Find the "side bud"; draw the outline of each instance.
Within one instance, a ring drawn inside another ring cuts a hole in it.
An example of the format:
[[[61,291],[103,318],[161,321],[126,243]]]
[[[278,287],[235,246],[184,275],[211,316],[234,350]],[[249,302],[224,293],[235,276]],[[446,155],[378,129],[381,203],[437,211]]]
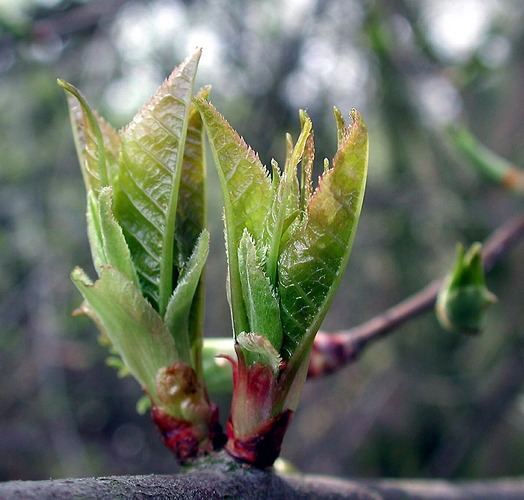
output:
[[[476,243],[466,252],[461,244],[458,247],[454,270],[445,279],[438,295],[436,303],[436,313],[441,326],[448,330],[474,334],[479,332],[483,314],[489,306],[497,301],[495,295],[488,290],[486,286],[481,253],[481,243]]]

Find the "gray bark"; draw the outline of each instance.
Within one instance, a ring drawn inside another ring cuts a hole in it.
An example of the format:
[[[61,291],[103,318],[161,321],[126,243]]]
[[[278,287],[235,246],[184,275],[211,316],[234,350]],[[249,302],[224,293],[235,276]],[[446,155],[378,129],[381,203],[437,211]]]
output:
[[[272,499],[334,499],[338,498],[359,499],[493,499],[524,499],[524,479],[516,479],[455,483],[447,481],[421,480],[377,480],[373,481],[345,480],[321,476],[303,475],[280,475],[273,472],[234,467],[232,470],[222,464],[214,465],[184,474],[110,477],[33,481],[13,481],[0,484],[0,499],[101,499],[105,500],[132,499],[221,499],[225,498]]]

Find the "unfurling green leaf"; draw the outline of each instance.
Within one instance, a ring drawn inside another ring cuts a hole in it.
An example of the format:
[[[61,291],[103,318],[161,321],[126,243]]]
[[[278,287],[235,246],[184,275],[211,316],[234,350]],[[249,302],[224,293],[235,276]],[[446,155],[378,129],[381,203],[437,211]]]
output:
[[[270,209],[272,200],[271,181],[267,172],[256,155],[211,104],[204,100],[196,98],[194,102],[200,112],[210,140],[224,199],[225,227],[227,246],[229,293],[235,336],[244,331],[249,331],[249,324],[243,299],[238,264],[238,247],[245,227],[255,239],[262,233],[265,217]]]
[[[124,366],[147,391],[157,415],[179,418],[192,415],[191,425],[205,429],[212,410],[204,390],[180,395],[180,401],[190,402],[194,410],[178,408],[175,403],[164,404],[166,393],[202,386],[203,270],[209,248],[209,235],[206,230],[205,173],[202,118],[191,100],[200,51],[199,49],[171,74],[148,103],[122,131],[116,132],[93,111],[77,89],[62,80],[58,82],[67,92],[75,142],[86,186],[88,233],[93,260],[99,279],[93,284],[80,268],[73,271],[72,278],[86,300],[78,311],[91,317],[96,323],[114,359],[119,361],[119,373]],[[187,377],[170,376],[179,369],[197,379],[197,384],[169,387],[169,381],[189,381]],[[199,92],[200,99],[206,99],[210,91],[208,86]]]
[[[165,317],[165,322],[168,329],[172,334],[176,345],[178,355],[178,359],[190,365],[194,366],[192,362],[191,353],[192,344],[190,334],[190,319],[191,305],[194,299],[208,254],[209,246],[209,233],[205,229],[198,239],[193,253],[180,273],[178,283],[168,304]]]
[[[259,263],[257,258],[255,244],[245,228],[238,250],[238,258],[243,298],[251,330],[265,336],[278,353],[282,343],[282,332],[278,299],[268,277]]]
[[[142,295],[138,287],[115,268],[107,267],[101,269],[100,278],[93,284],[82,270],[77,267],[72,274],[73,281],[86,300],[78,311],[88,316],[95,322],[102,333],[107,336],[131,373],[140,383],[154,401],[158,404],[156,393],[156,379],[158,370],[171,365],[176,358],[176,348],[173,338],[160,317]]]
[[[119,177],[115,190],[115,214],[122,227],[132,254],[143,292],[163,317],[173,290],[173,281],[176,277],[178,260],[175,254],[175,226],[180,180],[184,158],[183,154],[187,133],[193,84],[200,55],[198,50],[173,72],[146,106],[142,108],[122,133],[122,148]]]
[[[278,352],[269,341],[266,337],[255,333],[246,333],[244,332],[237,336],[237,343],[240,345],[248,359],[246,359],[247,364],[251,365],[256,362],[260,363],[271,368],[275,376],[278,374],[282,360]]]
[[[437,298],[436,305],[437,318],[443,327],[452,331],[461,331],[467,333],[477,333],[480,329],[482,318],[487,308],[496,301],[496,297],[487,289],[485,281],[480,244],[476,242],[466,253],[463,246],[459,244],[454,269],[445,279]]]
[[[336,111],[339,141],[339,147],[330,169],[325,172],[309,202],[307,210],[301,223],[295,226],[281,251],[279,261],[278,289],[281,303],[282,323],[285,334],[282,356],[289,360],[296,351],[298,363],[305,357],[332,300],[348,261],[362,206],[367,171],[368,151],[367,129],[359,113],[355,109],[352,113],[353,123],[347,127]]]
[[[297,167],[303,156],[305,147],[312,130],[312,122],[305,112],[301,111],[300,115],[302,124],[302,129],[297,144],[293,147],[291,136],[287,135],[287,142],[288,146],[285,167],[273,199],[271,210],[266,220],[264,228],[264,235],[267,240],[268,249],[266,267],[269,278],[272,284],[276,287],[278,261],[283,235],[288,228],[298,215],[300,210],[300,194],[297,176]]]
[[[175,228],[175,241],[177,257],[181,263],[185,262],[192,254],[197,240],[206,226],[207,203],[206,198],[206,173],[204,143],[204,133],[202,119],[195,105],[190,103],[186,138],[183,152],[184,154],[179,188]],[[210,92],[210,87],[206,86],[197,93],[197,98],[207,99]]]
[[[58,84],[65,90],[70,113],[71,123],[78,157],[87,191],[92,190],[97,193],[101,187],[112,184],[118,173],[118,162],[120,147],[120,138],[117,132],[91,109],[86,100],[74,86],[63,80],[59,79]]]
[[[100,191],[98,199],[100,218],[100,228],[105,259],[104,265],[113,267],[121,272],[127,278],[137,286],[139,286],[138,278],[132,260],[131,255],[122,231],[113,214],[112,207],[112,189],[108,187],[104,187]]]
[[[107,186],[100,189],[98,199],[92,189],[88,194],[88,206],[87,210],[88,232],[92,255],[96,270],[99,275],[104,266],[110,266],[118,270],[123,274],[138,287],[138,278],[133,264],[131,255],[121,228],[114,216],[113,211],[112,188]]]
[[[283,173],[273,161],[273,180],[255,155],[210,103],[196,100],[207,130],[222,186],[225,208],[226,241],[229,269],[229,291],[235,335],[241,332],[254,332],[267,338],[286,360],[290,360],[298,348],[297,367],[306,357],[313,339],[332,299],[348,260],[362,204],[367,170],[368,143],[365,125],[356,110],[352,112],[353,124],[347,127],[339,111],[335,110],[338,133],[338,150],[331,168],[327,168],[314,194],[311,183],[314,148],[311,120],[303,110],[300,114],[302,129],[296,144],[287,135],[287,157]],[[271,325],[278,325],[278,343]],[[300,184],[297,174],[299,163],[301,167]]]
[[[175,227],[175,248],[178,261],[178,267],[183,270],[189,267],[187,263],[198,244],[198,240],[207,225],[206,172],[203,123],[200,114],[192,102],[189,109],[188,125],[184,151],[182,171],[180,181]],[[189,314],[188,336],[194,363],[193,365],[199,378],[202,374],[201,345],[202,345],[204,321],[204,302],[205,296],[203,270],[201,270],[198,286],[193,297]],[[210,86],[201,89],[197,94],[198,98],[207,99],[210,92]]]

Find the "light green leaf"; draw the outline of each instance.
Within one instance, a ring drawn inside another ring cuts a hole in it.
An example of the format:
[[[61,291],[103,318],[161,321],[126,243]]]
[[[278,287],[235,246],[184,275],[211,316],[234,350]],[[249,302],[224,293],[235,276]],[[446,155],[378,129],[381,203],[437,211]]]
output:
[[[139,286],[138,278],[134,267],[129,249],[120,226],[113,215],[112,206],[112,188],[108,187],[103,187],[100,191],[98,201],[100,214],[99,219],[105,260],[104,264],[113,267],[122,273],[123,275],[137,286]]]
[[[191,255],[186,264],[179,277],[178,283],[168,304],[165,316],[165,322],[174,339],[179,359],[193,367],[191,356],[192,342],[190,335],[190,316],[191,308],[200,280],[203,269],[208,255],[209,245],[209,232],[205,229],[198,239],[192,255]]]
[[[87,211],[86,215],[88,236],[93,262],[98,275],[100,275],[101,267],[105,264],[107,264],[103,245],[103,243],[99,208],[97,196],[91,188],[87,194]]]
[[[197,240],[207,224],[206,181],[206,172],[203,123],[200,114],[192,102],[189,111],[188,125],[178,199],[175,230],[176,250],[179,261],[179,265],[183,265],[190,257],[195,247]],[[194,367],[199,377],[202,375],[201,351],[204,323],[204,300],[205,296],[203,271],[191,306],[188,333],[194,359]],[[210,91],[210,86],[202,88],[196,96],[206,100]]]
[[[480,243],[475,243],[466,251],[462,245],[458,246],[454,268],[450,274],[445,278],[437,298],[435,307],[438,320],[443,327],[451,331],[459,331],[472,334],[479,332],[484,314],[487,308],[497,301],[496,296],[487,289],[482,257],[482,247]]]
[[[302,129],[296,145],[294,147],[290,135],[287,136],[287,156],[284,171],[273,199],[271,209],[265,221],[264,234],[268,247],[266,269],[271,283],[276,286],[278,258],[283,234],[299,214],[300,208],[300,195],[297,174],[297,167],[302,158],[306,144],[312,130],[311,120],[305,112],[301,110],[300,114]]]
[[[281,251],[279,266],[278,289],[281,302],[282,324],[285,335],[282,355],[287,359],[295,355],[293,362],[300,364],[309,351],[314,337],[326,313],[340,281],[349,257],[362,205],[367,171],[368,153],[368,141],[366,127],[358,111],[352,111],[353,124],[347,128],[336,112],[339,140],[339,147],[331,168],[322,176],[318,187],[311,198],[302,223],[296,226]]]
[[[257,252],[254,243],[246,228],[243,234],[238,251],[238,258],[243,297],[249,322],[250,330],[267,338],[274,348],[279,352],[282,342],[282,329],[280,319],[279,303],[268,277],[257,260]]]
[[[96,323],[99,329],[111,342],[113,348],[120,356],[131,373],[145,389],[156,403],[156,374],[161,368],[171,366],[176,359],[176,350],[173,338],[161,318],[144,298],[138,288],[118,270],[107,266],[101,270],[100,278],[93,284],[87,276],[79,267],[72,272],[73,281],[86,300],[78,311],[88,316]]]
[[[237,343],[241,346],[245,353],[247,353],[246,360],[248,364],[258,362],[265,366],[270,367],[274,375],[278,374],[282,360],[277,350],[272,345],[267,338],[259,334],[250,332],[251,333],[242,332],[236,339]]]
[[[200,114],[192,102],[189,109],[187,133],[185,144],[176,215],[175,236],[178,257],[182,265],[190,257],[193,252],[195,244],[206,224],[207,205],[206,200],[206,173],[203,124]],[[201,89],[197,94],[198,98],[207,99],[210,92],[210,86]]]
[[[224,199],[226,240],[229,271],[229,291],[235,335],[248,330],[248,320],[242,298],[237,250],[245,227],[256,241],[261,237],[264,225],[264,220],[271,206],[272,197],[271,180],[266,169],[262,165],[257,155],[246,144],[214,107],[205,100],[195,99],[195,103],[200,112],[207,131],[218,172]]]
[[[186,140],[194,80],[200,54],[199,49],[172,73],[149,102],[122,132],[122,151],[118,184],[115,190],[115,215],[122,227],[131,252],[144,294],[163,317],[173,290],[173,282],[177,275],[178,258],[175,254],[175,225],[180,181],[184,157],[183,153]]]
[[[301,210],[305,212],[310,201],[310,199],[313,193],[312,186],[312,178],[315,152],[313,130],[311,130],[306,142],[303,153],[301,173]]]
[[[136,274],[129,250],[121,228],[113,215],[112,206],[112,187],[106,186],[100,189],[98,200],[95,194],[91,189],[88,194],[88,208],[87,212],[88,232],[93,260],[99,276],[104,265],[113,267],[121,272],[131,281],[138,286],[138,278]]]
[[[86,100],[74,86],[59,78],[58,83],[66,92],[75,144],[87,191],[93,190],[96,194],[101,187],[112,184],[118,173],[118,164],[120,144],[120,139],[117,132],[91,109]]]

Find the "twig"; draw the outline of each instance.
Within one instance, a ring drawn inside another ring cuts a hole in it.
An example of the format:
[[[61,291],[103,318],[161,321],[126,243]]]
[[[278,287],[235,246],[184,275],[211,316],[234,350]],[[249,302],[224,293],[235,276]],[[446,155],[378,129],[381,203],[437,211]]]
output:
[[[371,319],[353,328],[333,333],[319,332],[313,346],[308,374],[310,378],[328,374],[338,370],[357,359],[368,344],[390,333],[399,326],[429,310],[433,307],[443,279],[439,279],[432,282],[416,294],[408,298]],[[520,214],[507,222],[493,232],[483,245],[483,256],[484,268],[486,272],[490,271],[496,263],[511,247],[515,243],[524,236],[524,214]]]

